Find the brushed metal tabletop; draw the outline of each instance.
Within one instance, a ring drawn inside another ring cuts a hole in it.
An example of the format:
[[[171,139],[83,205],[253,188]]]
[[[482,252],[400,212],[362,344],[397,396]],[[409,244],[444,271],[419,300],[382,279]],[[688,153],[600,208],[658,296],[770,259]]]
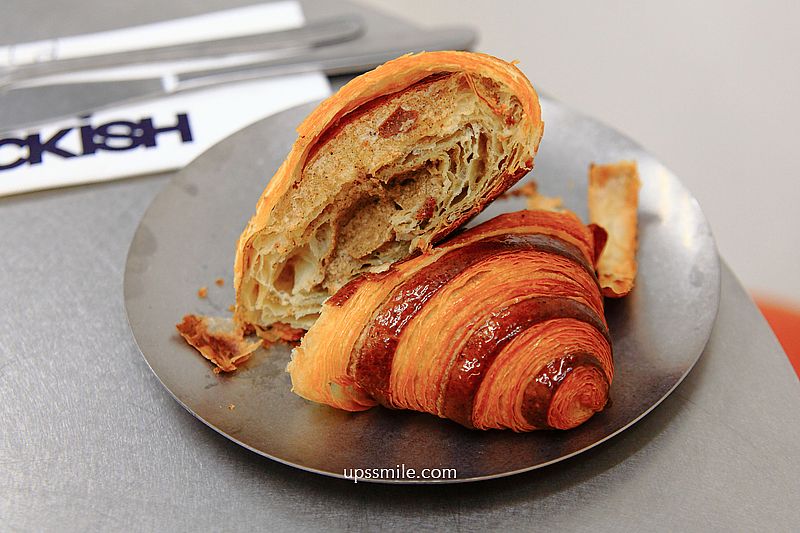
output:
[[[598,530],[791,530],[800,519],[800,385],[782,351],[763,318],[729,269],[723,266],[721,309],[707,349],[692,373],[666,401],[630,430],[590,451],[563,463],[511,478],[460,486],[373,486],[320,477],[269,461],[232,443],[190,416],[158,383],[138,351],[126,322],[122,294],[124,258],[140,217],[169,175],[0,198],[0,530],[94,530],[399,529],[484,529],[488,528]],[[12,42],[114,26],[102,2],[62,3],[10,1],[0,19],[0,40]],[[142,1],[125,3],[131,11],[125,25],[215,8],[187,0],[166,3]]]

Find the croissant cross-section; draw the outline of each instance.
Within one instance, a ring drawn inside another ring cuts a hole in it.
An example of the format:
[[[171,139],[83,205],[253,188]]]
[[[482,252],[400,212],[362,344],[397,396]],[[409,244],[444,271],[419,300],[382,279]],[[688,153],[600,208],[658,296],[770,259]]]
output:
[[[258,201],[257,211],[238,241],[235,269],[236,321],[262,329],[278,322],[306,330],[313,324],[324,300],[359,274],[379,271],[416,250],[426,250],[475,215],[531,169],[543,130],[538,99],[532,85],[515,65],[479,53],[433,52],[401,57],[351,81],[336,94],[321,104],[298,128],[298,140]]]

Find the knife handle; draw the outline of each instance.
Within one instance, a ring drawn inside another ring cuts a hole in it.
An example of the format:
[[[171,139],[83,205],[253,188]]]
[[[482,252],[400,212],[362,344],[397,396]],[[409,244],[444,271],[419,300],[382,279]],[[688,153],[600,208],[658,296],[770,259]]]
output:
[[[367,51],[362,53],[350,51],[344,55],[338,48],[312,50],[259,62],[242,65],[181,73],[176,76],[176,82],[173,88],[168,91],[172,93],[228,83],[316,71],[320,71],[329,76],[360,73],[372,69],[385,62],[411,52],[453,49],[458,50],[469,50],[477,39],[475,31],[467,27],[444,27],[426,32],[424,36],[415,36],[414,40],[398,39],[383,49]]]

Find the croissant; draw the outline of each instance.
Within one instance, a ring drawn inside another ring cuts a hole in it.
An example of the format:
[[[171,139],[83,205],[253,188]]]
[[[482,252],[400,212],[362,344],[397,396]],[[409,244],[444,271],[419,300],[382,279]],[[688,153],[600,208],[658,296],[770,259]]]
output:
[[[298,139],[257,203],[257,210],[238,241],[234,272],[236,322],[263,334],[273,325],[307,329],[315,322],[324,301],[360,273],[377,273],[416,250],[426,249],[469,220],[531,169],[543,130],[538,98],[529,81],[516,66],[487,55],[462,52],[433,52],[403,56],[355,79],[323,103],[298,127]]]
[[[323,304],[320,316],[294,351],[288,367],[294,392],[309,400],[350,411],[366,410],[375,405],[426,412],[455,421],[472,429],[507,428],[519,432],[547,428],[568,429],[581,424],[606,405],[614,371],[611,347],[595,265],[607,235],[597,226],[584,226],[572,212],[522,211],[501,215],[453,237],[438,246],[392,265],[387,271],[364,275],[346,284]]]

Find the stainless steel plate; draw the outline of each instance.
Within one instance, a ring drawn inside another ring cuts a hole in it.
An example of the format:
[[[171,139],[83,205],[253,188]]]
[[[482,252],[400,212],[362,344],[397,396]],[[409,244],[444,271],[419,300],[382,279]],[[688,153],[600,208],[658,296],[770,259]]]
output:
[[[508,475],[541,467],[580,453],[624,430],[660,403],[690,371],[706,344],[718,309],[720,278],[719,263],[711,231],[695,199],[671,172],[638,145],[618,133],[551,100],[542,99],[546,131],[532,175],[546,194],[562,195],[567,206],[586,218],[586,172],[590,162],[609,162],[624,158],[637,159],[643,180],[639,218],[640,229],[639,272],[636,288],[625,300],[607,302],[607,313],[614,344],[616,373],[611,392],[613,405],[578,428],[565,432],[546,431],[527,434],[470,431],[454,423],[425,414],[376,408],[357,415],[310,403],[291,393],[289,376],[284,371],[290,352],[285,346],[259,350],[248,365],[232,375],[215,375],[210,364],[179,338],[174,326],[186,312],[226,316],[233,300],[232,271],[235,243],[266,183],[282,161],[295,138],[295,127],[315,106],[301,106],[255,124],[212,148],[180,173],[158,195],[143,218],[129,251],[125,277],[125,298],[131,329],[147,362],[170,393],[195,416],[230,439],[266,457],[313,472],[342,478],[345,469],[364,468],[456,468],[458,481],[470,481]],[[500,200],[491,205],[475,222],[524,207],[522,200]],[[388,478],[388,482],[429,483],[437,480]],[[210,287],[207,300],[196,297],[200,286]],[[222,289],[213,283],[217,277],[227,281]]]

